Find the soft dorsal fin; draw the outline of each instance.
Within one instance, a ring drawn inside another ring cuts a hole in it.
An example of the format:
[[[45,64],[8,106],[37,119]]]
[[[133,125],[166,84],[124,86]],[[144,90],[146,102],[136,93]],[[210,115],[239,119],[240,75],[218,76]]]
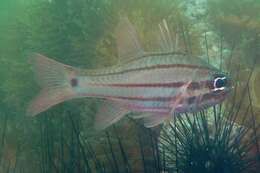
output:
[[[136,58],[144,54],[143,48],[142,47],[138,39],[136,30],[135,29],[133,25],[132,25],[127,17],[121,17],[117,27],[116,30],[116,40],[117,44],[119,61],[122,62],[128,61],[128,60]]]

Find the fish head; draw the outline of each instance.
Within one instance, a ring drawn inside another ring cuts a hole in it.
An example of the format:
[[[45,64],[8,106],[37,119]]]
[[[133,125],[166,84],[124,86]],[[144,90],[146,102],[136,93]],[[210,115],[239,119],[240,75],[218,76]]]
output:
[[[208,72],[207,77],[203,81],[197,82],[191,82],[189,86],[187,87],[187,91],[180,103],[177,107],[176,107],[174,112],[180,113],[189,112],[196,112],[207,108],[211,106],[213,106],[222,102],[227,98],[234,87],[233,86],[231,78],[225,73],[221,72],[217,70],[213,70]]]
[[[198,102],[197,105],[198,109],[201,109],[216,105],[224,101],[229,95],[233,88],[233,83],[231,79],[228,74],[218,71],[212,71],[211,73],[210,71],[209,79],[206,83],[204,87],[206,88],[206,92],[205,92],[198,97],[200,97]]]

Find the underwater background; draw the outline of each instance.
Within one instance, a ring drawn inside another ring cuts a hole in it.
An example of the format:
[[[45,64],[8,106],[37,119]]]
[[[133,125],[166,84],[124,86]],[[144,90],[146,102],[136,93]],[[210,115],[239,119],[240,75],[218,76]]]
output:
[[[100,0],[0,0],[0,138],[0,173],[70,173],[89,172],[112,173],[168,173],[219,173],[260,172],[260,67],[260,0]],[[34,52],[41,53],[60,62],[85,69],[90,69],[107,67],[117,63],[116,45],[113,31],[121,15],[127,16],[137,29],[140,38],[145,48],[150,49],[151,38],[155,35],[154,31],[162,20],[166,18],[173,33],[179,36],[181,49],[195,56],[204,55],[205,61],[230,74],[236,85],[231,97],[221,104],[197,113],[175,116],[171,122],[157,128],[147,129],[139,121],[126,117],[108,129],[101,131],[95,131],[93,127],[94,117],[100,103],[98,99],[77,99],[65,102],[56,106],[36,117],[26,117],[26,109],[30,100],[37,94],[40,88],[34,80],[32,69],[28,62],[29,55]]]

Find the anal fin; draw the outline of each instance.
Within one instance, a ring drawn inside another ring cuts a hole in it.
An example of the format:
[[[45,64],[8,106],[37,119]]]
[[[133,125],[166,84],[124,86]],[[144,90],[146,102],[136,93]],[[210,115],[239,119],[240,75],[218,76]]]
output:
[[[130,112],[124,105],[114,101],[108,100],[104,100],[97,113],[95,119],[95,129],[100,130],[102,130],[110,126],[118,121],[125,115]]]
[[[143,121],[145,127],[150,128],[157,126],[161,124],[166,121],[166,120],[170,118],[170,114],[152,114],[152,113],[148,116],[144,116]]]

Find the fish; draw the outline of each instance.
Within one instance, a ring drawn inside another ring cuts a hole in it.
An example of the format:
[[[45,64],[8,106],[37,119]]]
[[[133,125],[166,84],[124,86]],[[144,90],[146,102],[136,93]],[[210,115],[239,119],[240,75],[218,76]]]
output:
[[[166,20],[160,23],[157,42],[159,49],[156,51],[145,51],[140,42],[134,27],[127,17],[121,17],[115,31],[116,41],[118,53],[118,64],[112,66],[99,69],[82,69],[63,64],[38,53],[34,53],[29,59],[36,77],[38,83],[42,88],[39,94],[30,103],[27,110],[27,114],[31,116],[37,115],[64,101],[79,98],[98,98],[102,101],[100,107],[97,112],[94,125],[96,129],[104,129],[117,122],[127,114],[136,119],[142,119],[145,127],[150,128],[157,126],[168,120],[176,114],[198,111],[220,103],[226,99],[231,90],[232,86],[230,77],[228,75],[202,60],[202,58],[193,56],[176,50],[176,42],[174,45]]]

